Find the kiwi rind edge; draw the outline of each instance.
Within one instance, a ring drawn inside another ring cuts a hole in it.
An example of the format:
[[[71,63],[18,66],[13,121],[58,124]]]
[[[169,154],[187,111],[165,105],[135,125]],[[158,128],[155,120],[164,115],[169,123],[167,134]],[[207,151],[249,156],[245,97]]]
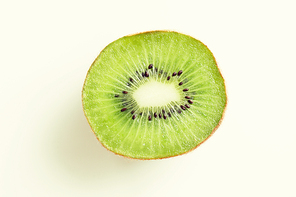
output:
[[[128,159],[139,160],[158,160],[170,158],[182,155],[184,155],[194,150],[206,141],[214,134],[221,124],[224,118],[228,102],[227,89],[226,90],[225,80],[218,65],[215,57],[211,51],[209,49],[204,43],[200,41],[204,46],[208,49],[215,61],[215,65],[217,66],[220,75],[223,80],[224,87],[225,91],[225,104],[223,112],[221,117],[218,123],[214,129],[212,131],[209,136],[196,146],[186,152],[179,154],[166,157],[158,158],[136,158],[114,152],[110,150],[103,144],[95,133],[91,125],[87,116],[86,116],[83,104],[83,92],[87,78],[88,75],[92,67],[97,60],[100,56],[102,52],[103,51],[112,43],[116,41],[120,38],[119,38],[114,41],[110,43],[105,47],[104,47],[96,58],[93,62],[88,70],[88,71],[85,78],[82,90],[82,95],[81,93],[82,104],[84,115],[86,118],[90,126],[93,133],[96,137],[97,139],[104,148],[113,153],[116,155],[122,156]],[[140,34],[148,33],[161,32],[173,32],[185,35],[194,39],[197,40],[197,39],[191,36],[177,31],[167,30],[151,30],[153,31],[148,31],[135,33],[131,34],[121,37],[121,38],[125,37],[128,37]]]

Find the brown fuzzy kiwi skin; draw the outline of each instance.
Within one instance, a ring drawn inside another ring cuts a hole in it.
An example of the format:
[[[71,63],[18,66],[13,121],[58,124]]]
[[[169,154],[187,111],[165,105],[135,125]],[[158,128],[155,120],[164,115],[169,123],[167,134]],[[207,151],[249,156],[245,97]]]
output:
[[[86,77],[83,85],[82,92],[81,97],[82,95],[82,105],[84,114],[87,120],[89,125],[90,125],[91,129],[99,142],[105,148],[116,155],[122,156],[125,158],[135,160],[158,160],[170,158],[182,155],[184,155],[194,150],[206,141],[214,134],[221,124],[224,118],[228,102],[227,92],[225,84],[225,81],[221,73],[221,71],[213,54],[209,49],[215,61],[215,63],[224,82],[224,85],[226,100],[223,113],[222,112],[222,116],[219,122],[213,130],[209,136],[196,146],[189,150],[189,151],[176,155],[166,157],[158,158],[136,158],[127,156],[122,154],[116,153],[110,150],[103,144],[95,133],[93,129],[90,124],[88,117],[86,116],[83,104],[83,92],[85,85],[86,80],[89,73],[92,67],[96,61],[100,56],[100,54],[111,44],[108,44],[100,53],[97,57],[93,62],[86,75]],[[173,32],[178,33],[189,36],[190,37],[196,40],[198,40],[189,35],[181,33],[177,31],[167,30],[151,30],[153,31],[148,31],[131,34],[123,37],[127,37],[145,33],[164,32]],[[201,43],[208,49],[208,48],[202,41]],[[115,39],[114,43],[116,41]]]

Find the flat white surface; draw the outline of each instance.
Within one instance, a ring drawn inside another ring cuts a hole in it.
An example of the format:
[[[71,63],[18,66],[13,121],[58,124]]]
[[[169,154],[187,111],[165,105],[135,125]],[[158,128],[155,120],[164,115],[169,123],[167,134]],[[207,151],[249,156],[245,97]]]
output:
[[[296,131],[295,126],[296,112],[296,75],[295,0],[259,0],[237,1],[233,0],[185,1],[160,0],[140,1],[73,1],[58,0],[48,1],[26,0],[4,1],[0,1],[0,78],[1,82],[0,113],[0,196],[7,197],[22,196],[39,197],[64,196],[75,197],[82,196],[109,197],[192,196],[215,197],[219,196],[236,197],[276,197],[281,196],[296,197]],[[93,134],[83,114],[81,102],[81,90],[87,70],[100,51],[109,43],[125,35],[145,31],[158,29],[169,29],[188,34],[204,42],[214,54],[226,81],[229,102],[224,121],[221,126],[211,138],[196,150],[186,155],[164,160],[150,161],[131,160],[117,156],[103,148]]]

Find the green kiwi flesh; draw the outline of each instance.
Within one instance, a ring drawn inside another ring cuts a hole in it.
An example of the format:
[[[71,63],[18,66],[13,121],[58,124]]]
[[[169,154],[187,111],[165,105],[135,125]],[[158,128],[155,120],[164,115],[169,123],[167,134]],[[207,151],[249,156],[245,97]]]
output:
[[[131,158],[144,159],[160,159],[180,155],[194,149],[204,141],[217,129],[223,116],[227,100],[224,82],[213,55],[209,49],[201,42],[187,35],[170,31],[153,31],[123,37],[109,44],[99,55],[90,68],[86,77],[82,93],[82,99],[84,112],[93,131],[104,147],[117,154]]]

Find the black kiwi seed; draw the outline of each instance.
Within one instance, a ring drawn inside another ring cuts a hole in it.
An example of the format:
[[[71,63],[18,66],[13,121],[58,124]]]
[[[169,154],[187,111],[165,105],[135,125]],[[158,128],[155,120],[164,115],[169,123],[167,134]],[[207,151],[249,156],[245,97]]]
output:
[[[133,115],[132,117],[133,121],[136,117],[136,115]]]
[[[169,112],[168,111],[168,116],[171,117],[171,113]]]
[[[142,116],[143,113],[141,112],[138,114]]]
[[[180,109],[186,110],[186,109],[183,105],[179,106],[182,108]]]
[[[193,104],[193,101],[192,100],[188,100],[188,102],[189,104]]]
[[[146,70],[145,73],[145,77],[149,77],[149,74]]]
[[[167,118],[166,115],[163,115],[163,118],[166,119]]]
[[[131,111],[131,114],[134,114],[135,111]]]
[[[172,75],[172,76],[176,76],[177,74],[175,71]]]
[[[145,77],[145,73],[143,71],[142,73],[142,77]]]
[[[159,117],[161,120],[162,115],[161,117],[161,113],[159,113]]]
[[[119,95],[115,94],[115,97],[119,97]]]
[[[189,90],[190,89],[187,88],[183,89],[183,92],[185,92]]]
[[[126,108],[122,108],[121,111],[122,112],[126,111],[128,109]]]
[[[162,113],[165,114],[165,110],[162,109]]]
[[[186,99],[191,99],[191,97],[189,96],[185,96]]]
[[[189,108],[191,107],[187,104],[184,105],[188,108]]]
[[[167,80],[170,80],[170,76],[169,77],[168,75]]]
[[[130,82],[134,83],[133,82],[133,79],[131,78],[129,78]]]
[[[122,91],[123,94],[128,94],[128,92],[126,91]]]
[[[181,69],[178,73],[178,76],[180,76],[183,72]]]
[[[183,111],[179,110],[176,112],[180,113]]]
[[[148,118],[149,121],[151,121],[151,115],[149,115]]]
[[[154,116],[156,119],[157,117],[157,113],[155,111]]]
[[[148,69],[152,69],[153,68],[153,64],[150,64],[148,67]]]
[[[158,72],[158,70],[159,69],[155,68],[155,71]]]
[[[182,82],[180,82],[179,85],[180,86],[184,83]]]

